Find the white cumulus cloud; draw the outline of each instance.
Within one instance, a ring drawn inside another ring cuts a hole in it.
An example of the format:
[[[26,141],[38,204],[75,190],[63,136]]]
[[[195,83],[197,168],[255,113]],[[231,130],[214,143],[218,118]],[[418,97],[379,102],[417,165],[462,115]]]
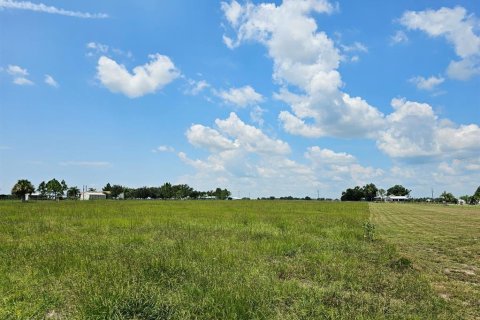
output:
[[[235,138],[237,143],[238,143],[246,150],[250,152],[255,152],[268,155],[281,154],[286,154],[290,153],[290,146],[285,142],[278,139],[273,139],[264,134],[261,130],[253,126],[245,124],[233,111],[228,118],[224,120],[218,119],[215,122],[219,129],[228,136]]]
[[[198,186],[211,186],[213,182],[219,185],[227,186],[231,190],[255,190],[261,194],[295,194],[295,186],[302,185],[316,185],[316,179],[311,168],[287,158],[291,151],[289,145],[284,141],[270,137],[258,128],[244,123],[235,113],[231,113],[227,119],[216,119],[214,128],[198,124],[192,125],[186,133],[189,142],[196,147],[207,150],[210,154],[202,159],[193,159],[183,152],[178,153],[179,158],[185,163],[196,169],[196,174],[185,179]]]
[[[441,157],[451,157],[459,154],[478,157],[480,153],[480,145],[478,142],[480,135],[480,128],[477,124],[463,125],[458,125],[454,124],[450,121],[439,119],[429,104],[409,101],[405,99],[393,99],[391,104],[395,111],[387,116],[388,128],[381,133],[377,141],[377,146],[385,153],[394,158]]]
[[[316,146],[308,148],[303,158],[295,160],[290,158],[291,150],[289,144],[283,141],[269,136],[260,129],[244,123],[234,112],[226,119],[216,119],[214,128],[198,124],[192,125],[186,133],[189,142],[194,146],[207,151],[208,155],[202,158],[195,159],[191,158],[184,152],[179,152],[178,156],[182,161],[196,170],[196,174],[184,177],[185,181],[189,181],[197,186],[210,186],[215,183],[226,187],[230,190],[255,190],[256,195],[267,196],[296,195],[316,197],[316,190],[333,197],[337,197],[338,188],[350,187],[352,183],[363,184],[371,182],[384,176],[384,171],[377,168],[362,166],[353,155],[343,152],[337,152]],[[336,185],[334,189],[332,193],[332,185]]]
[[[335,11],[335,6],[325,0],[294,1],[290,0],[278,5],[270,3],[253,4],[249,2],[240,7],[237,1],[221,4],[226,18],[237,35],[235,39],[229,38],[227,45],[234,47],[248,41],[255,41],[265,45],[274,66],[273,79],[284,88],[275,97],[290,105],[291,111],[280,112],[280,118],[287,132],[312,137],[328,136],[357,137],[373,136],[384,124],[383,114],[359,97],[352,97],[341,91],[343,84],[338,70],[342,57],[339,50],[325,32],[318,30],[316,22],[311,14],[318,13],[331,13]],[[364,52],[368,50],[365,45],[355,41],[354,45],[342,47],[344,51]],[[295,86],[302,93],[292,93],[288,86]]]
[[[258,106],[256,106],[251,110],[250,115],[250,117],[252,122],[258,124],[259,126],[263,126],[264,123],[263,114],[267,111]]]
[[[448,42],[452,44],[456,54],[461,59],[456,61],[451,61],[447,69],[447,74],[452,78],[462,80],[467,80],[473,76],[480,74],[480,36],[474,31],[479,30],[480,26],[479,20],[472,14],[469,14],[465,8],[459,6],[452,8],[443,7],[437,10],[413,11],[408,11],[404,13],[400,19],[400,23],[411,30],[420,30],[432,37],[444,37]]]
[[[224,102],[240,107],[245,107],[251,105],[255,105],[262,102],[264,100],[263,96],[255,91],[252,87],[247,85],[239,88],[231,88],[228,90],[223,90],[216,93],[218,97],[220,97]]]
[[[347,153],[343,152],[338,153],[333,151],[329,149],[323,149],[317,146],[309,147],[305,155],[306,158],[309,159],[319,165],[330,164],[350,164],[356,162],[355,157]]]
[[[117,93],[121,93],[131,98],[135,98],[147,94],[156,92],[175,79],[180,75],[173,62],[166,56],[158,54],[149,55],[150,60],[148,63],[134,68],[131,74],[124,65],[120,65],[115,61],[105,56],[101,56],[98,61],[97,70],[97,77],[103,85],[113,92]]]
[[[216,130],[199,124],[195,124],[190,127],[186,133],[187,138],[190,143],[196,147],[206,148],[211,151],[216,151],[229,150],[237,148],[238,144],[234,143],[233,141],[226,137]]]

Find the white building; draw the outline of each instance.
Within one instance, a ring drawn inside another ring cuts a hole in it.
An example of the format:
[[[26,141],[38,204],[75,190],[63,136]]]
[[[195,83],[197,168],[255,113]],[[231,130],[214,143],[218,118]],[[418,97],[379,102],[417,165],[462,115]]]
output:
[[[106,199],[106,195],[104,193],[100,192],[82,192],[81,191],[79,200],[101,200]]]
[[[402,202],[409,201],[409,197],[407,196],[387,196],[385,200],[387,201],[394,202]]]

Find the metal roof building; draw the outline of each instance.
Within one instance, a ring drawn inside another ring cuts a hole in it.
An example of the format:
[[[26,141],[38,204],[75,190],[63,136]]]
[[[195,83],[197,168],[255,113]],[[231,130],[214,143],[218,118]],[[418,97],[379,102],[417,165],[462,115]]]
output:
[[[106,199],[106,194],[105,194],[101,192],[82,192],[81,191],[79,200],[101,200]]]

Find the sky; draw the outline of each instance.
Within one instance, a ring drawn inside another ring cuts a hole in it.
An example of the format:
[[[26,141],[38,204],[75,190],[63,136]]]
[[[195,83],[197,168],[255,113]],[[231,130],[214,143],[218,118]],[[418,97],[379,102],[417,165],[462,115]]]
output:
[[[372,183],[385,190],[398,183],[412,190],[413,197],[439,196],[445,190],[457,196],[473,193],[480,184],[480,4],[476,1],[335,1],[320,0],[248,1],[160,1],[156,0],[134,1],[26,1],[0,0],[0,194],[9,194],[17,179],[28,179],[35,185],[53,178],[64,179],[69,186],[88,186],[100,189],[108,183],[134,187],[186,183],[201,191],[227,187],[235,197],[300,196],[339,198],[345,188]]]

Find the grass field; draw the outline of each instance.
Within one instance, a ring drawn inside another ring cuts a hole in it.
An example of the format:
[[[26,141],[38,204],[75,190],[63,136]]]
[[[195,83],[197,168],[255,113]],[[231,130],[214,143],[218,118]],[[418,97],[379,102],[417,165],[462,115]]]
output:
[[[457,309],[465,318],[474,319],[480,319],[480,207],[458,206],[395,204],[371,204],[370,209],[380,237],[395,245],[399,252],[413,262],[413,266],[427,278],[437,293]]]
[[[460,319],[463,315],[454,303],[439,296],[437,287],[431,285],[433,271],[425,276],[422,268],[410,268],[401,257],[407,254],[414,266],[423,265],[422,254],[417,257],[407,251],[409,235],[393,224],[386,206],[371,207],[381,237],[373,242],[364,238],[364,223],[371,217],[368,203],[334,203],[310,201],[155,201],[41,202],[25,203],[0,201],[0,319]],[[406,240],[396,241],[396,236],[387,237],[389,227]],[[399,244],[400,252],[390,243]],[[478,242],[472,242],[472,246],[478,249]]]

